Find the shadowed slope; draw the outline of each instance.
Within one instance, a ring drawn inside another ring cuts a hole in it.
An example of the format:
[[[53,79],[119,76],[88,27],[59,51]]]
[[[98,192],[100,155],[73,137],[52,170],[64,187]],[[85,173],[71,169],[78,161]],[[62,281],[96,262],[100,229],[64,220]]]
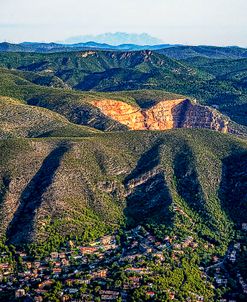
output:
[[[165,178],[164,171],[160,165],[160,149],[165,141],[159,140],[146,152],[140,158],[135,169],[125,178],[124,183],[127,190],[127,199],[126,197],[127,207],[125,210],[127,221],[130,225],[135,224],[133,225],[149,222],[157,222],[171,225],[171,213],[169,210],[172,200]]]
[[[69,150],[69,146],[62,143],[57,147],[46,157],[41,166],[39,170],[32,179],[26,187],[22,194],[20,198],[20,203],[18,208],[11,222],[8,227],[7,232],[7,237],[10,243],[26,243],[32,239],[34,231],[35,219],[36,213],[41,205],[43,195],[52,183],[54,177],[56,172],[65,153]]]
[[[208,218],[212,219],[209,212],[208,213],[206,198],[199,180],[199,178],[196,166],[195,157],[192,150],[189,146],[181,143],[182,147],[179,152],[175,155],[174,162],[174,174],[176,181],[176,187],[178,193],[192,210],[199,214],[203,219]]]
[[[234,222],[239,224],[247,222],[247,152],[243,152],[236,155],[232,155],[226,158],[223,162],[222,174],[222,178],[219,195],[221,200],[222,206],[230,217]]]

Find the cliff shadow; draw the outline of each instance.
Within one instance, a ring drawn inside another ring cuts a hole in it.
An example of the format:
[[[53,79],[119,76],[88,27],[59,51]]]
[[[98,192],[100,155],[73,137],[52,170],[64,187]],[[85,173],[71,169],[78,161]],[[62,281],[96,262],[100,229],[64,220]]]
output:
[[[20,201],[19,206],[15,213],[13,218],[9,225],[6,233],[7,237],[8,243],[13,243],[17,244],[22,243],[28,243],[32,241],[32,236],[34,232],[35,222],[35,217],[37,211],[41,205],[42,201],[42,197],[52,183],[54,177],[56,172],[59,167],[64,154],[68,151],[70,147],[66,144],[61,144],[53,150],[44,160],[40,168],[28,184],[22,193],[20,197]]]
[[[169,208],[172,202],[172,198],[167,185],[163,169],[159,167],[160,163],[160,148],[163,144],[163,140],[154,143],[156,144],[141,156],[134,170],[125,178],[124,183],[127,193],[126,201],[127,205],[124,211],[127,221],[127,225],[132,227],[139,224],[152,223],[157,223],[171,226],[172,222],[172,213]]]
[[[160,158],[159,151],[160,153],[160,148],[164,142],[163,140],[159,140],[155,142],[155,144],[149,150],[142,154],[139,160],[138,161],[136,166],[131,172],[124,180],[124,185],[127,185],[127,183],[136,178],[142,174],[144,174],[158,166],[160,162]]]
[[[178,193],[188,206],[201,217],[205,219],[206,217],[208,224],[212,218],[207,208],[206,203],[206,199],[201,185],[199,180],[198,175],[196,168],[195,158],[191,149],[188,145],[183,145],[183,148],[181,148],[180,152],[176,153],[174,160],[174,174],[176,182],[176,188]],[[210,228],[213,228],[212,224]]]
[[[239,227],[241,227],[241,223],[247,222],[247,152],[245,151],[235,155],[232,155],[224,159],[222,163],[222,177],[219,190],[219,197],[221,202],[221,206],[223,210],[227,213],[228,217]]]
[[[191,101],[187,99],[185,100],[179,104],[175,106],[172,110],[172,115],[175,122],[174,123],[174,128],[183,128],[187,117],[187,113],[191,104]]]

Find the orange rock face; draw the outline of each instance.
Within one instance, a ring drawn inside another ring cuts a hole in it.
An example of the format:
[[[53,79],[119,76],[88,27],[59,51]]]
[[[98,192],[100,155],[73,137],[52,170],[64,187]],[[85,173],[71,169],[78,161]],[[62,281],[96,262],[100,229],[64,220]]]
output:
[[[227,132],[227,127],[228,121],[220,114],[217,111],[210,108],[192,103],[190,100],[184,99],[171,100],[167,101],[168,100],[161,101],[152,107],[145,110],[133,105],[128,104],[124,102],[115,100],[107,100],[94,101],[93,105],[100,109],[105,115],[125,125],[132,130],[166,130],[176,128],[206,128],[223,132]]]
[[[182,99],[177,99],[179,100],[163,101],[159,102],[158,104],[143,112],[145,117],[145,125],[146,125],[145,129],[152,130],[163,130],[172,129],[176,127],[176,114],[174,114],[174,108],[175,108],[180,104],[181,104],[186,100]]]
[[[134,130],[141,130],[145,129],[144,118],[144,117],[140,109],[141,108],[136,107],[120,101],[112,100],[102,100],[100,101],[95,101],[94,100],[93,105],[99,108],[105,115],[110,117],[115,120],[127,126],[131,129]]]

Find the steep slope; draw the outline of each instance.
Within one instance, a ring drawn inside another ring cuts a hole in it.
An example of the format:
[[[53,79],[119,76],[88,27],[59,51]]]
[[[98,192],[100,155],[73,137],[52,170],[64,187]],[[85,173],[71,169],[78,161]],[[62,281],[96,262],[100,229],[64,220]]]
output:
[[[51,240],[55,236],[66,236],[70,234],[76,234],[85,238],[90,230],[91,236],[97,236],[124,223],[131,225],[154,222],[168,225],[172,229],[176,227],[176,231],[189,228],[201,236],[206,236],[220,245],[225,244],[231,239],[231,224],[245,222],[245,216],[234,219],[228,215],[230,207],[224,194],[228,194],[229,187],[227,184],[231,183],[231,191],[233,195],[239,191],[234,183],[238,182],[245,191],[245,173],[243,169],[242,176],[238,177],[238,165],[247,152],[246,142],[239,140],[227,135],[205,130],[196,130],[182,129],[163,132],[139,132],[109,133],[87,138],[77,139],[1,140],[0,170],[1,188],[1,234],[7,234],[9,241],[17,244],[33,241]],[[225,160],[235,157],[235,164],[229,167],[225,175]],[[243,209],[242,198],[232,200],[236,208]],[[181,213],[185,213],[189,219],[185,219]]]
[[[108,129],[121,130],[125,129],[124,127],[103,115],[99,110],[89,102],[93,99],[99,99],[106,98],[105,94],[91,93],[80,93],[72,90],[58,89],[37,85],[29,81],[19,73],[16,76],[16,72],[9,71],[3,68],[0,77],[0,95],[9,97],[21,100],[30,105],[34,105],[46,108],[56,112],[66,117],[70,122],[82,125],[86,125],[103,130]],[[120,94],[118,98],[122,99]]]
[[[228,120],[216,111],[204,106],[198,105],[194,102],[194,103],[187,99],[178,99],[176,100],[164,100],[159,102],[155,105],[147,109],[138,108],[120,101],[108,100],[93,101],[93,105],[101,109],[104,114],[134,130],[164,130],[176,128],[206,128],[223,132],[231,132],[231,130],[228,126]]]
[[[216,106],[224,114],[228,114],[230,118],[237,122],[241,124],[245,124],[247,105],[246,99],[247,85],[247,60],[246,58],[234,60],[230,59],[226,60],[212,59],[210,58],[197,57],[193,58],[185,59],[185,63],[190,65],[191,67],[198,68],[201,70],[210,74],[214,77],[216,82],[221,82],[222,87],[225,87],[227,93],[221,94],[216,94],[210,98],[207,102],[208,105],[212,105]],[[231,93],[229,88],[225,85],[229,85],[234,88],[235,92]],[[236,93],[237,89],[240,93]]]
[[[23,137],[55,136],[85,136],[95,134],[97,131],[88,127],[76,125],[69,122],[67,119],[60,115],[49,110],[42,108],[26,105],[20,101],[5,97],[0,97],[0,138]]]

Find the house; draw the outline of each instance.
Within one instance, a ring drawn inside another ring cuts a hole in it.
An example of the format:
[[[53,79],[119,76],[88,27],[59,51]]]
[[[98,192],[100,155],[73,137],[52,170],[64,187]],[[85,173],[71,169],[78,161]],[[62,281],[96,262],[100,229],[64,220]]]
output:
[[[18,289],[17,291],[16,289],[15,296],[16,298],[20,298],[24,296],[25,296],[25,290],[23,289]]]
[[[156,295],[155,294],[153,291],[150,291],[146,292],[146,295],[151,298],[152,298]]]
[[[52,252],[50,255],[52,259],[57,259],[59,254],[57,253],[59,252]]]
[[[62,270],[61,268],[53,268],[52,272],[54,273],[52,274],[61,274]]]
[[[233,264],[236,260],[236,252],[237,251],[233,250],[228,257],[228,258]]]
[[[73,279],[67,279],[66,281],[65,279],[65,284],[68,286],[72,286],[72,285],[74,281]]]
[[[170,237],[168,236],[167,235],[164,239],[165,242],[169,242],[170,244]]]
[[[61,263],[58,261],[54,263],[55,268],[56,267],[60,267]]]
[[[69,261],[66,259],[62,259],[61,262],[62,266],[69,266]]]
[[[212,260],[214,263],[218,262],[219,258],[215,255],[213,257],[212,255]]]
[[[113,236],[107,235],[108,236],[103,236],[101,239],[101,243],[104,245],[109,245],[114,241],[114,237]]]
[[[41,265],[40,261],[35,261],[34,263],[34,267],[37,268],[39,268]]]
[[[185,240],[183,240],[182,244],[183,248],[185,248],[189,246],[193,241],[193,237],[192,236],[188,236]]]
[[[91,283],[91,280],[89,279],[85,280],[81,280],[81,284],[87,284],[87,285]]]
[[[59,253],[59,258],[62,259],[66,258],[66,254],[64,252],[60,252],[62,253]]]
[[[4,263],[0,264],[0,270],[4,271],[8,271],[10,269],[10,265],[7,263]]]
[[[198,247],[198,243],[196,242],[192,242],[188,245],[193,248],[197,248]]]
[[[223,284],[222,283],[222,279],[218,276],[215,277],[215,282],[219,285]]]
[[[43,302],[43,297],[39,295],[37,296],[35,296],[34,299],[35,302]]]
[[[174,300],[175,298],[175,293],[173,292],[169,292],[169,298],[170,300]]]
[[[184,251],[180,250],[175,250],[173,251],[174,255],[183,255],[184,253]]]
[[[67,295],[63,295],[62,298],[62,302],[66,302],[72,300],[69,298],[71,297]]]
[[[100,270],[96,272],[95,272],[92,274],[93,278],[106,278],[108,270],[106,269],[102,270]]]
[[[146,253],[151,253],[152,252],[152,248],[151,248],[148,246],[144,244],[140,244],[140,248],[139,248],[141,252]]]
[[[69,294],[74,294],[78,292],[79,290],[75,288],[71,288],[68,290]]]
[[[44,281],[38,285],[39,290],[40,289],[44,289],[46,287],[51,287],[54,282],[55,281],[49,280],[45,280],[47,281]]]
[[[242,230],[247,231],[247,223],[242,223]]]
[[[159,252],[152,255],[157,258],[161,261],[164,261],[165,259],[162,252]]]
[[[239,250],[241,246],[241,244],[239,243],[235,243],[234,246],[234,248]]]
[[[124,283],[124,289],[134,289],[140,287],[140,277],[133,276],[128,278],[128,282],[126,283]]]
[[[130,273],[143,274],[147,273],[147,268],[136,268],[132,267],[130,268],[126,268],[125,271],[126,272]]]
[[[96,247],[81,247],[80,250],[81,253],[85,255],[88,254],[93,254],[99,249]]]
[[[27,257],[27,254],[23,252],[18,252],[17,255],[18,255],[23,259]]]
[[[32,267],[32,263],[30,262],[25,262],[25,264],[27,268],[27,269],[31,269]]]
[[[181,249],[182,245],[181,247],[181,244],[175,243],[174,245],[173,243],[173,248],[176,249]]]
[[[101,299],[102,301],[105,300],[116,300],[118,298],[119,294],[119,292],[110,290],[100,290]]]

